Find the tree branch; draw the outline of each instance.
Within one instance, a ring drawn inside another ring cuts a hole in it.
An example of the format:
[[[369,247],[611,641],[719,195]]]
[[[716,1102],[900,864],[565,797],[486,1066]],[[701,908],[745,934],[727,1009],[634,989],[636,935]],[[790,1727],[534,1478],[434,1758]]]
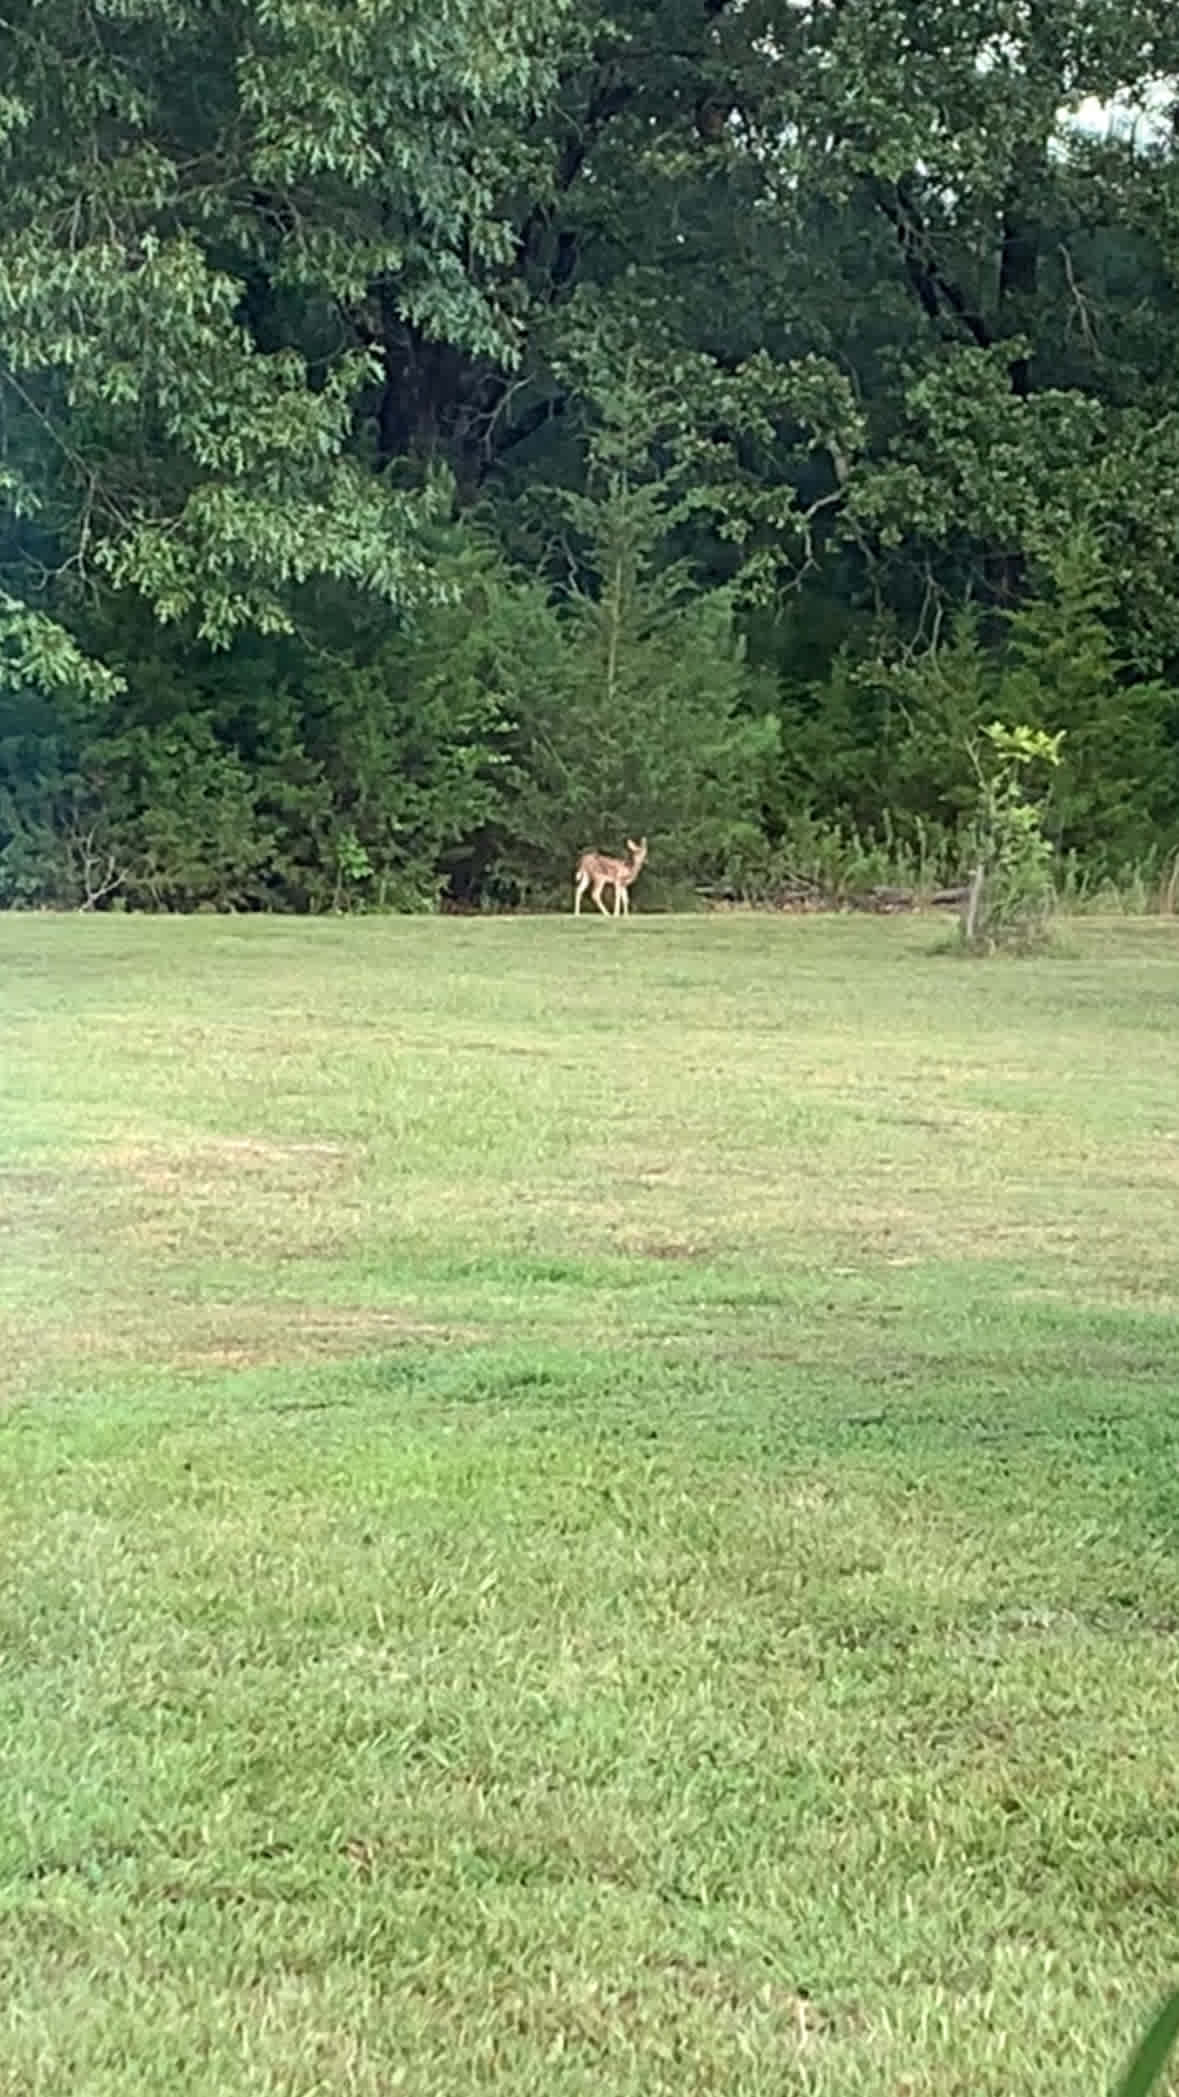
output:
[[[943,273],[921,213],[901,182],[891,185],[874,176],[871,185],[872,198],[894,227],[910,282],[924,310],[932,320],[947,312],[978,347],[986,349],[994,346],[991,328],[970,302],[960,287]]]

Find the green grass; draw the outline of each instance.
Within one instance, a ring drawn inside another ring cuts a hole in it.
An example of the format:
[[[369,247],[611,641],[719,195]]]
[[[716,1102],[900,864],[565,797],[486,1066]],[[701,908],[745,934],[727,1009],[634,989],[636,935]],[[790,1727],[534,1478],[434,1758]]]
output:
[[[519,2093],[1012,2097],[1106,2090],[1179,1965],[1179,930],[1166,923],[1076,926],[1063,959],[972,965],[933,955],[933,924],[729,917],[628,923],[0,920],[0,1321],[0,2091],[7,2097]]]

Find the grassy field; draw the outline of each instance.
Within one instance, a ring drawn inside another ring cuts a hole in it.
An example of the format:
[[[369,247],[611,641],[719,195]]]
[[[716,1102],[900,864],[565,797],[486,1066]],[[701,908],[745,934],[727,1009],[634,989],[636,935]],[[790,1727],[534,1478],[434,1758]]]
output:
[[[729,918],[290,923],[0,918],[0,1321],[0,2091],[7,2097],[378,2097],[519,2093],[1014,2097],[1103,2091],[1179,1961],[1179,932],[1164,923],[1078,927],[1063,959],[972,965],[935,954],[932,923]]]

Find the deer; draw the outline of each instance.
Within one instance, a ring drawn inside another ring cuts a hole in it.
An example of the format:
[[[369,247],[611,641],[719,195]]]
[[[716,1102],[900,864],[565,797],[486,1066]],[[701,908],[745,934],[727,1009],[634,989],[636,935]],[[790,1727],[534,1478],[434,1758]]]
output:
[[[647,856],[647,842],[645,837],[637,842],[627,838],[628,859],[621,860],[590,849],[583,852],[578,862],[574,879],[574,915],[580,914],[581,902],[587,889],[592,890],[592,900],[602,915],[610,915],[602,901],[603,888],[612,885],[614,893],[613,915],[629,914],[629,890],[642,868]]]

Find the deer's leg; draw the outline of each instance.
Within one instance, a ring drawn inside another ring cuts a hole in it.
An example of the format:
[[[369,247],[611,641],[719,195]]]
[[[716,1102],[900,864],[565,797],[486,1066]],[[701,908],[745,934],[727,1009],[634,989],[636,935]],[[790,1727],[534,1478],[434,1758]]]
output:
[[[623,915],[629,915],[630,906],[629,903],[629,887],[624,883],[619,890],[621,913]]]
[[[605,884],[604,879],[594,882],[593,891],[593,899],[600,913],[608,916],[609,914],[602,900],[602,894]]]
[[[574,881],[574,915],[580,914],[581,903],[588,881],[584,876],[577,874]]]

